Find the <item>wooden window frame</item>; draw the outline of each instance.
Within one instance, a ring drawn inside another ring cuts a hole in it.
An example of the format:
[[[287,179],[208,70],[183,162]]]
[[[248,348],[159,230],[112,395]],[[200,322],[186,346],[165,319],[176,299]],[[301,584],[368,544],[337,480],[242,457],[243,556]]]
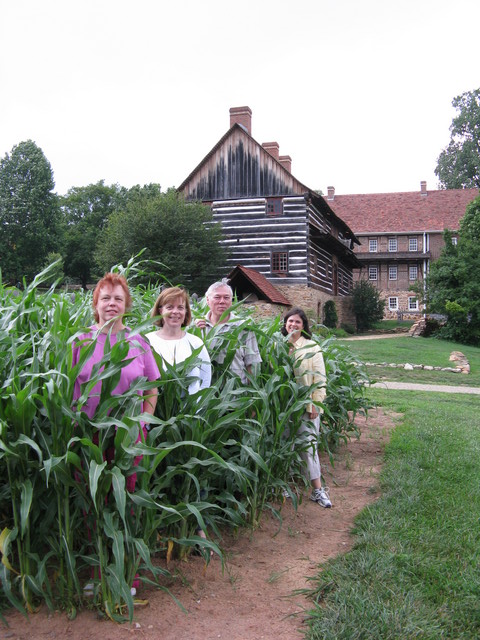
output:
[[[288,251],[272,251],[271,256],[271,269],[272,273],[282,273],[280,274],[288,273],[289,263],[289,258]]]
[[[378,281],[378,266],[374,265],[370,265],[368,268],[368,280],[371,281]],[[375,278],[371,277],[371,270],[374,270],[375,272]]]
[[[375,237],[375,239],[369,239],[369,253],[377,253],[378,251],[378,241]],[[375,248],[373,250],[372,246],[373,244]]]
[[[388,252],[394,253],[398,251],[398,239],[395,237],[393,237],[388,239]],[[393,244],[395,248],[392,248]]]
[[[265,207],[266,215],[274,217],[275,216],[280,216],[284,214],[283,207],[283,198],[273,197],[271,198],[266,198],[266,203]]]

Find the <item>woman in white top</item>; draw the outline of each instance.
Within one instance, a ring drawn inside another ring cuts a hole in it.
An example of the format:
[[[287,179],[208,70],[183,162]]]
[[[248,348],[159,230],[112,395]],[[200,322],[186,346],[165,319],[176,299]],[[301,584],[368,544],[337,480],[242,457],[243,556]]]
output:
[[[201,349],[199,356],[201,364],[192,368],[188,375],[194,378],[188,388],[190,396],[201,389],[211,386],[211,362],[208,352],[200,338],[185,331],[184,327],[189,325],[191,321],[191,312],[188,294],[182,289],[178,287],[170,287],[162,291],[158,297],[152,310],[151,316],[158,319],[154,322],[160,329],[146,334],[153,350],[161,356],[163,360],[172,365],[182,362],[190,356],[193,350]],[[198,527],[195,533],[202,538],[206,539],[206,533]]]
[[[159,328],[155,331],[145,334],[153,350],[161,356],[163,360],[172,365],[182,362],[188,358],[194,350],[201,348],[199,356],[201,364],[192,368],[188,375],[194,379],[189,386],[188,391],[191,396],[199,390],[210,386],[211,380],[211,361],[203,342],[200,338],[185,331],[185,327],[191,323],[191,312],[188,294],[182,289],[178,287],[170,287],[162,291],[158,297],[151,313],[152,317],[157,317],[155,323]]]

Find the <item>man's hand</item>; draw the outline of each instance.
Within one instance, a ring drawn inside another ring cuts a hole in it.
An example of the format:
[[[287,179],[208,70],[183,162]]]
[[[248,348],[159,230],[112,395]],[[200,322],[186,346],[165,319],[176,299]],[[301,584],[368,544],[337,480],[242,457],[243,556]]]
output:
[[[206,326],[206,322],[205,318],[200,318],[195,320],[195,326],[200,329],[205,329],[207,325]]]

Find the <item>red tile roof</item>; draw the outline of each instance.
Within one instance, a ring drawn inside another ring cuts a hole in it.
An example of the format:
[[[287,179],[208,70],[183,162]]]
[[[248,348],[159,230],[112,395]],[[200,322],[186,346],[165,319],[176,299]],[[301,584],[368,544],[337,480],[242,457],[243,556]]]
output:
[[[291,302],[272,284],[260,273],[254,270],[238,264],[227,276],[234,289],[235,287],[231,281],[235,279],[235,274],[243,274],[265,297],[268,301],[272,303],[291,306]]]
[[[428,190],[422,195],[420,191],[412,192],[346,195],[334,195],[333,200],[328,197],[328,203],[337,215],[346,222],[355,234],[388,232],[395,233],[408,232],[441,231],[445,229],[458,230],[460,220],[463,216],[467,205],[479,195],[479,189],[457,189],[453,190]]]

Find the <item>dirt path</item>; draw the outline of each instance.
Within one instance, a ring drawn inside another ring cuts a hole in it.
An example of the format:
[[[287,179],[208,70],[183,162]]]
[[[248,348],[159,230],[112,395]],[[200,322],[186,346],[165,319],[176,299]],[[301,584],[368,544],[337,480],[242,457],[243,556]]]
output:
[[[480,387],[472,387],[462,386],[429,384],[393,381],[382,381],[369,385],[374,388],[402,390],[419,391],[424,391],[450,393],[459,393],[480,395]]]
[[[135,609],[134,623],[119,625],[98,619],[94,611],[83,611],[75,620],[69,621],[63,613],[50,614],[44,609],[26,620],[15,611],[8,615],[9,628],[0,625],[0,638],[7,640],[81,640],[99,637],[103,640],[117,640],[134,637],[144,640],[301,640],[306,609],[311,605],[303,595],[292,595],[296,590],[308,587],[307,577],[315,575],[319,564],[349,549],[353,541],[350,531],[355,516],[378,496],[377,483],[384,443],[395,420],[394,414],[386,415],[380,409],[371,413],[367,422],[359,420],[362,436],[337,452],[334,468],[324,459],[323,470],[331,490],[333,508],[326,510],[305,498],[296,513],[288,500],[282,508],[283,525],[279,531],[278,521],[268,515],[264,517],[261,527],[252,534],[245,532],[234,538],[229,536],[222,542],[227,555],[227,570],[222,574],[219,559],[215,558],[206,569],[201,558],[194,557],[169,569],[177,570],[182,579],[168,585],[174,595],[181,601],[188,613],[183,613],[168,595],[158,590],[142,590],[141,597],[149,598],[147,607]]]

